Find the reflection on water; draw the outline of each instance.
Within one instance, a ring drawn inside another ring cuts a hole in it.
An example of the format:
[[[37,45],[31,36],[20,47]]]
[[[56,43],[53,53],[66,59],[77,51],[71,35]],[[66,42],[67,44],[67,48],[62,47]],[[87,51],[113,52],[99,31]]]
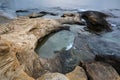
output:
[[[39,43],[43,43],[42,44],[42,47],[41,44],[39,44],[37,48],[36,47],[36,52],[42,57],[47,58],[51,58],[55,56],[54,50],[55,51],[59,51],[63,48],[69,49],[70,47],[71,49],[74,39],[74,34],[68,31],[61,31],[51,36],[46,40]]]

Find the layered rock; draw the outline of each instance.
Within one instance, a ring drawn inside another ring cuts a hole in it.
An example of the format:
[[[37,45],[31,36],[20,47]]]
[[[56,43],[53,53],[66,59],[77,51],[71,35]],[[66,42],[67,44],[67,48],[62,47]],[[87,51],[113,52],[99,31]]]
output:
[[[54,31],[55,30],[59,30],[61,26],[62,27],[63,27],[60,21],[56,20],[48,19],[35,19],[23,18],[19,18],[21,19],[17,19],[7,24],[0,26],[5,28],[1,28],[0,35],[0,61],[1,59],[0,65],[1,70],[0,75],[1,75],[0,79],[3,80],[11,80],[18,79],[18,78],[22,80],[32,80],[34,79],[30,77],[32,77],[37,78],[43,74],[45,73],[45,69],[41,61],[38,56],[34,51],[35,48],[38,40],[41,39],[48,34]],[[44,59],[43,62],[45,61]],[[49,68],[51,67],[50,65]]]

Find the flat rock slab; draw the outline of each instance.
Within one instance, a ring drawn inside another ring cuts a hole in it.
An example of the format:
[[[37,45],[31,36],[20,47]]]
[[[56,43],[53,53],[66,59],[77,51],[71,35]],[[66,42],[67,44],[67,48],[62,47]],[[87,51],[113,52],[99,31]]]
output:
[[[114,68],[108,64],[104,63],[96,62],[94,63],[86,64],[86,72],[88,73],[90,80],[120,80],[120,77]]]

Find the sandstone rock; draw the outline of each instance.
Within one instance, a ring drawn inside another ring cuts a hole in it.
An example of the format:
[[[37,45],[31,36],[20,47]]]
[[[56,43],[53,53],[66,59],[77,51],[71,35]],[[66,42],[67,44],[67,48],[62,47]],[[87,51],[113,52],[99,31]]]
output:
[[[69,79],[70,80],[87,80],[87,77],[85,72],[83,68],[78,66],[71,72],[66,74],[66,75]]]
[[[114,68],[108,64],[104,63],[96,62],[94,63],[86,64],[86,69],[88,76],[89,74],[89,79],[92,80],[120,80],[120,77]]]
[[[58,73],[47,73],[45,74],[36,80],[68,80],[68,79],[65,75]]]
[[[60,21],[51,19],[44,19],[42,18],[38,19],[20,18],[21,19],[17,18],[19,19],[14,20],[11,22],[7,24],[1,25],[2,28],[0,28],[0,80],[35,80],[32,78],[37,78],[44,74],[46,70],[45,70],[44,66],[43,66],[39,56],[36,54],[34,50],[37,44],[37,41],[50,33],[55,30],[59,30],[62,26],[63,27]],[[53,70],[52,66],[49,66],[50,69],[47,70]],[[45,61],[44,59],[43,63]],[[52,64],[54,63],[49,63]],[[64,20],[63,18],[62,20]],[[55,67],[54,65],[53,67]],[[56,71],[55,69],[54,71]]]

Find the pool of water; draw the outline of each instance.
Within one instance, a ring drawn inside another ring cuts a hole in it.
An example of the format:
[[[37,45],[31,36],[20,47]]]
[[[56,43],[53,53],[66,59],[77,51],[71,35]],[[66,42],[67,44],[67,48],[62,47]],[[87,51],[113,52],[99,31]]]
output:
[[[53,58],[55,56],[55,52],[58,51],[59,51],[64,48],[66,48],[66,50],[70,49],[72,47],[74,40],[75,35],[72,33],[73,32],[63,30],[63,31],[58,32],[54,34],[52,34],[45,38],[42,42],[38,43],[38,45],[36,49],[36,52],[41,56],[39,57],[48,58]]]

